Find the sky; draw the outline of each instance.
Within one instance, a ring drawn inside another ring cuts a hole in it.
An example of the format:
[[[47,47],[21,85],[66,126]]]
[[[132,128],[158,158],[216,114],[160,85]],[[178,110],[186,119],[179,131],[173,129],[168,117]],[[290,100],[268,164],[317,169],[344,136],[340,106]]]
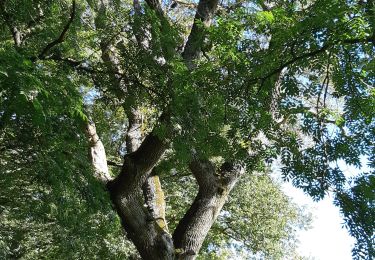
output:
[[[351,251],[356,240],[350,236],[348,232],[343,226],[344,221],[339,211],[339,208],[334,206],[333,201],[333,197],[328,195],[322,201],[314,202],[309,196],[304,194],[302,190],[295,188],[291,183],[283,183],[282,188],[285,193],[292,198],[294,202],[301,206],[306,205],[308,210],[312,213],[313,219],[311,224],[312,228],[306,231],[303,230],[298,232],[298,235],[300,243],[298,249],[301,256],[310,257],[317,260],[352,260]],[[367,161],[363,156],[361,159],[362,168],[360,169],[346,165],[343,161],[339,161],[338,165],[344,173],[347,178],[353,177],[361,171],[367,171],[371,170],[367,166]]]
[[[307,205],[307,209],[312,213],[313,217],[312,224],[311,223],[312,228],[306,231],[303,230],[298,232],[299,242],[298,251],[301,256],[311,257],[312,259],[321,260],[351,260],[351,250],[353,247],[355,240],[351,237],[349,235],[346,229],[342,227],[343,220],[339,213],[339,209],[333,205],[333,197],[327,197],[323,200],[315,203],[311,198],[304,194],[302,190],[295,188],[289,183],[285,183],[282,187],[284,191],[288,196],[292,197],[293,201],[299,205]]]

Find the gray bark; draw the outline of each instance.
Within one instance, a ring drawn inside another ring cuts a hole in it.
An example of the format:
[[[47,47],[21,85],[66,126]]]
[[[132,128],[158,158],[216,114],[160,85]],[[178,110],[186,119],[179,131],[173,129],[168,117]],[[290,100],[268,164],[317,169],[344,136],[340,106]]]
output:
[[[197,10],[195,16],[193,25],[182,55],[189,68],[194,66],[193,61],[199,58],[201,54],[201,50],[203,45],[206,30],[211,24],[213,17],[217,10],[218,6],[218,0],[200,0],[198,4]]]
[[[108,183],[107,187],[112,201],[117,211],[128,237],[134,244],[143,259],[174,259],[174,246],[165,221],[165,205],[164,194],[161,188],[160,181],[157,176],[150,176],[152,169],[159,161],[167,147],[165,142],[152,133],[145,137],[143,141],[141,130],[142,124],[142,115],[136,107],[132,107],[125,104],[124,107],[128,120],[129,127],[126,136],[126,147],[127,153],[125,157],[121,172],[116,178]],[[119,100],[126,100],[129,93],[125,84],[118,75],[123,73],[116,50],[111,42],[103,40],[101,44],[102,54],[102,58],[109,70],[114,72],[111,76],[112,88],[117,95]],[[103,23],[105,14],[110,6],[111,2],[100,2],[98,16],[96,19],[98,28],[104,29],[108,25]]]
[[[237,165],[224,164],[218,171],[211,162],[194,159],[190,165],[191,172],[195,177],[199,186],[199,191],[194,202],[175,230],[173,237],[169,234],[165,214],[165,205],[164,194],[161,187],[159,177],[152,174],[153,169],[162,158],[165,151],[168,147],[168,143],[157,136],[154,130],[143,139],[141,131],[142,123],[142,114],[135,108],[123,106],[129,108],[126,112],[129,124],[126,140],[127,153],[125,157],[121,172],[116,178],[106,183],[113,204],[117,211],[128,237],[134,244],[143,259],[194,259],[197,255],[202,244],[209,230],[216,219],[227,198],[229,193],[244,170]],[[198,6],[194,24],[182,55],[188,67],[199,56],[204,39],[205,28],[210,25],[212,18],[217,8],[218,0],[201,0]],[[118,94],[118,98],[126,101],[126,96],[130,94],[118,75],[124,73],[119,64],[119,58],[113,45],[109,42],[103,41],[101,45],[102,51],[102,58],[109,70],[114,72],[112,76],[112,86]],[[110,6],[110,2],[101,1],[98,6],[99,10],[96,20],[98,28],[105,28],[103,15]],[[146,1],[150,8],[154,9],[162,19],[166,19],[157,0]],[[168,115],[164,113],[158,121],[171,130]],[[204,28],[197,25],[201,21],[205,24]],[[139,8],[137,0],[134,7]],[[142,48],[148,47],[139,43]],[[142,34],[139,40],[143,39]]]
[[[129,238],[135,245],[143,259],[174,259],[174,246],[165,221],[165,208],[164,195],[161,189],[160,182],[157,176],[150,177],[150,173],[161,157],[168,146],[153,133],[147,136],[138,149],[134,152],[127,154],[124,159],[124,164],[121,172],[119,176],[108,184],[108,189],[110,193],[112,201],[122,221],[123,226],[126,231]]]
[[[241,175],[243,174],[244,168],[239,165],[235,165],[228,163],[224,163],[221,169],[217,170],[211,161],[194,159],[190,164],[190,170],[195,177],[199,186],[199,191],[193,203],[183,218],[179,223],[173,235],[175,246],[177,250],[180,254],[178,259],[195,259],[209,230],[217,218],[232,189]]]
[[[141,129],[142,127],[142,115],[140,111],[136,109],[132,108],[134,109],[128,109],[131,111],[126,111],[127,116],[128,120],[128,124],[129,124],[126,136],[126,149],[128,153],[136,151],[139,147],[141,143],[142,137]]]

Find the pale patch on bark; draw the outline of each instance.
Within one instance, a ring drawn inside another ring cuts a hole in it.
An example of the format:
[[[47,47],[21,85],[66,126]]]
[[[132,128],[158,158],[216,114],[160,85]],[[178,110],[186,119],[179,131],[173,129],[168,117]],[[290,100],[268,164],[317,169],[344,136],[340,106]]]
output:
[[[94,169],[94,175],[96,179],[97,179],[104,184],[106,184],[110,179],[111,181],[111,176],[110,176],[107,164],[107,160],[104,146],[98,135],[96,131],[96,128],[94,123],[88,123],[87,127],[86,128],[86,132],[89,139],[89,156],[91,160],[92,165]]]
[[[165,218],[165,210],[166,206],[165,202],[164,193],[161,187],[161,184],[158,176],[149,176],[145,184],[144,190],[146,201],[146,203],[150,212],[155,220],[157,225],[166,232],[169,232]]]

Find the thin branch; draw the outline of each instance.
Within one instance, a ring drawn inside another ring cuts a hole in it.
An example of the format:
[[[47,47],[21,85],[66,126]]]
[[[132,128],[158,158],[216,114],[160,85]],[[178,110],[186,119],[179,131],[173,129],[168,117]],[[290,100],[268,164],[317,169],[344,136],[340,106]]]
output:
[[[352,39],[340,40],[324,45],[319,49],[296,56],[278,67],[274,69],[262,77],[258,77],[251,80],[249,81],[252,82],[263,81],[282,71],[285,68],[305,58],[313,57],[319,54],[340,43],[346,44],[367,43],[371,43],[375,44],[375,35],[374,35],[364,38],[356,38]],[[257,94],[258,92],[259,94],[260,88],[259,87]]]
[[[323,99],[323,107],[326,107],[326,96],[327,98],[328,89],[330,81],[329,74],[329,70],[328,72],[329,66],[327,69],[326,79],[327,77],[325,88]]]
[[[236,241],[241,242],[242,242],[246,247],[251,248],[251,246],[250,242],[249,242],[247,237],[244,237],[241,233],[236,230],[235,230],[230,227],[223,228],[221,227],[216,227],[216,229],[224,235]]]
[[[31,18],[31,19],[27,24],[27,29],[31,29],[39,22],[45,17],[43,12],[41,8],[40,9],[40,5],[38,5],[38,8],[39,12],[35,18]]]
[[[76,10],[76,0],[73,0],[72,3],[72,7],[70,17],[67,23],[63,29],[61,33],[58,38],[53,41],[46,46],[38,56],[39,59],[43,59],[52,48],[57,45],[61,43],[65,40],[66,34],[70,27],[74,19]]]
[[[11,33],[16,47],[19,47],[21,44],[22,43],[21,34],[17,27],[12,23],[11,15],[5,10],[5,0],[0,0],[0,10],[8,27]]]
[[[321,87],[319,91],[316,104],[317,118],[316,118],[319,123],[319,110],[320,106],[319,106],[321,102],[320,101],[321,95],[323,91],[323,88],[325,88],[324,100],[323,105],[323,109],[325,106],[326,92],[327,92],[329,76],[330,59],[329,57],[326,71],[326,75],[321,85]]]
[[[162,102],[166,102],[165,96],[160,93],[155,89],[147,86],[143,83],[141,81],[136,75],[137,74],[130,70],[128,74],[133,76],[129,77],[126,73],[121,73],[110,69],[102,70],[96,69],[86,65],[86,60],[78,61],[71,58],[65,58],[57,55],[53,55],[48,57],[43,58],[43,60],[52,60],[64,63],[74,69],[80,71],[94,75],[95,74],[99,74],[103,75],[114,74],[125,80],[128,83],[132,83],[139,87],[143,88],[151,98],[155,98],[155,96],[158,98],[162,98]],[[36,59],[32,57],[31,60]]]
[[[37,32],[38,27],[42,26],[40,24],[40,22],[45,18],[45,14],[44,14],[42,9],[40,5],[38,3],[37,7],[38,13],[36,17],[31,17],[30,21],[28,22],[26,27],[24,31],[22,33],[22,42],[24,43],[26,40],[27,39]]]
[[[122,168],[122,164],[118,164],[118,163],[108,160],[107,161],[107,165],[112,166],[118,167]]]

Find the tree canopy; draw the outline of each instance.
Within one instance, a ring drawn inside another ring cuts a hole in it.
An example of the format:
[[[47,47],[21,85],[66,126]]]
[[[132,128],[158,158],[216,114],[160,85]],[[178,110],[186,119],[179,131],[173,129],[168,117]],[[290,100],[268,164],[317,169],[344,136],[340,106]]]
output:
[[[209,259],[223,257],[232,251],[260,258],[281,258],[293,253],[294,228],[306,225],[305,216],[290,201],[270,177],[269,165],[278,159],[284,180],[289,181],[318,201],[330,192],[340,209],[349,232],[357,241],[353,250],[353,258],[368,259],[374,258],[375,116],[375,32],[374,1],[303,0],[289,1],[211,0],[189,1],[64,0],[60,1],[38,0],[0,0],[0,239],[1,257],[12,257],[123,258],[135,257],[137,251],[145,259],[194,259],[198,254]],[[361,161],[366,161],[369,170],[352,177],[346,177],[339,165],[344,163],[362,169]]]

